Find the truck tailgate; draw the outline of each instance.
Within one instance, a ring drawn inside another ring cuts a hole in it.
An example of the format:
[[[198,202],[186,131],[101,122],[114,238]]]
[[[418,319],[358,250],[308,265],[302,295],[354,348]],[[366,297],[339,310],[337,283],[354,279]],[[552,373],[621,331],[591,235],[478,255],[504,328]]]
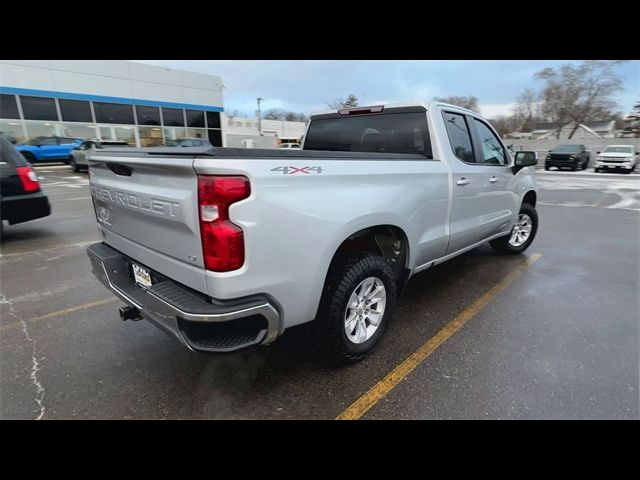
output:
[[[136,153],[105,152],[90,157],[90,188],[96,216],[105,242],[141,263],[193,288],[203,290],[205,285],[204,267],[198,219],[197,177],[193,168],[193,157],[188,156],[136,155]]]

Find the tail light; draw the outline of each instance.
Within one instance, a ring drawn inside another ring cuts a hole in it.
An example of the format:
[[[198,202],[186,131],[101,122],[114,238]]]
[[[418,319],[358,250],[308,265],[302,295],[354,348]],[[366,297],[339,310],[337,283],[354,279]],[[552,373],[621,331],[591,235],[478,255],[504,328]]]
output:
[[[244,237],[242,229],[229,220],[229,206],[234,203],[246,198],[250,195],[250,184],[248,178],[241,176],[218,176],[198,175],[198,196],[201,237],[204,259],[206,269],[219,272],[224,272],[238,269],[243,265],[245,256],[244,247]]]
[[[36,174],[30,166],[26,166],[22,167],[16,167],[16,172],[17,172],[22,183],[23,188],[26,193],[38,191],[40,187],[39,181]]]

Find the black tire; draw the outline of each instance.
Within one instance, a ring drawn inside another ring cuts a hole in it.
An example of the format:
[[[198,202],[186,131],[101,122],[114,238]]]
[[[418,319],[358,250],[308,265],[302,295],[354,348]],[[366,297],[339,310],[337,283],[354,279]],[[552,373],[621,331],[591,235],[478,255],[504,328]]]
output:
[[[327,360],[333,363],[352,363],[360,360],[372,351],[384,334],[394,310],[397,294],[397,280],[391,267],[381,256],[366,252],[359,252],[339,257],[334,260],[327,276],[318,312],[317,321],[319,346]],[[360,283],[367,278],[372,276],[379,278],[384,285],[386,292],[386,303],[383,315],[378,328],[369,339],[360,344],[354,343],[348,339],[345,329],[345,315],[349,299]]]
[[[35,156],[30,152],[23,151],[22,154],[27,161],[31,163],[34,163],[35,159]]]
[[[600,171],[600,170],[597,166],[594,170],[595,173],[599,173]]]
[[[576,171],[580,169],[581,167],[580,160],[576,161],[574,165],[573,165],[571,169],[572,171]]]
[[[70,161],[70,165],[73,172],[79,172],[79,169],[74,159],[71,159]]]
[[[521,245],[516,247],[510,244],[509,240],[511,236],[510,234],[506,236],[495,239],[489,242],[492,248],[499,253],[506,254],[519,254],[525,251],[533,241],[536,235],[538,227],[538,216],[537,212],[533,206],[523,202],[519,213],[523,213],[528,215],[532,222],[532,230],[528,239]]]
[[[544,171],[549,171],[550,167],[547,165],[545,165],[544,169],[546,170]]]

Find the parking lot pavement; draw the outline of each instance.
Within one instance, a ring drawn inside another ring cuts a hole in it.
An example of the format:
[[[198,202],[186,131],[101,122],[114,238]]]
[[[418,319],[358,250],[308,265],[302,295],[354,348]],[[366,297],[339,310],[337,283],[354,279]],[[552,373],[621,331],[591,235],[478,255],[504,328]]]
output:
[[[542,172],[538,177],[541,188],[538,208],[541,221],[539,234],[525,256],[498,256],[486,245],[412,278],[387,333],[375,353],[357,365],[336,369],[322,363],[310,345],[311,327],[294,328],[270,346],[226,355],[205,355],[190,352],[147,322],[121,322],[117,313],[118,302],[93,277],[84,248],[99,238],[89,195],[87,174],[71,174],[69,167],[36,167],[44,188],[54,205],[51,217],[5,228],[0,260],[2,293],[0,301],[0,418],[271,418],[335,418],[364,396],[393,369],[435,338],[443,341],[371,404],[361,418],[639,418],[638,302],[640,243],[640,178],[628,175],[573,175],[568,172]],[[453,320],[464,318],[457,331],[447,330]],[[473,308],[484,297],[482,308]]]

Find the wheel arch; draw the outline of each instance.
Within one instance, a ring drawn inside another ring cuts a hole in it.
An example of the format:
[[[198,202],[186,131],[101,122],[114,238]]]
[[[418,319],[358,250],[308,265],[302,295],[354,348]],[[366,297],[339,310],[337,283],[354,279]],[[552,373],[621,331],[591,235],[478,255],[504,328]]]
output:
[[[537,193],[533,190],[528,190],[523,197],[522,204],[526,203],[531,205],[534,207],[536,206],[537,198]]]

